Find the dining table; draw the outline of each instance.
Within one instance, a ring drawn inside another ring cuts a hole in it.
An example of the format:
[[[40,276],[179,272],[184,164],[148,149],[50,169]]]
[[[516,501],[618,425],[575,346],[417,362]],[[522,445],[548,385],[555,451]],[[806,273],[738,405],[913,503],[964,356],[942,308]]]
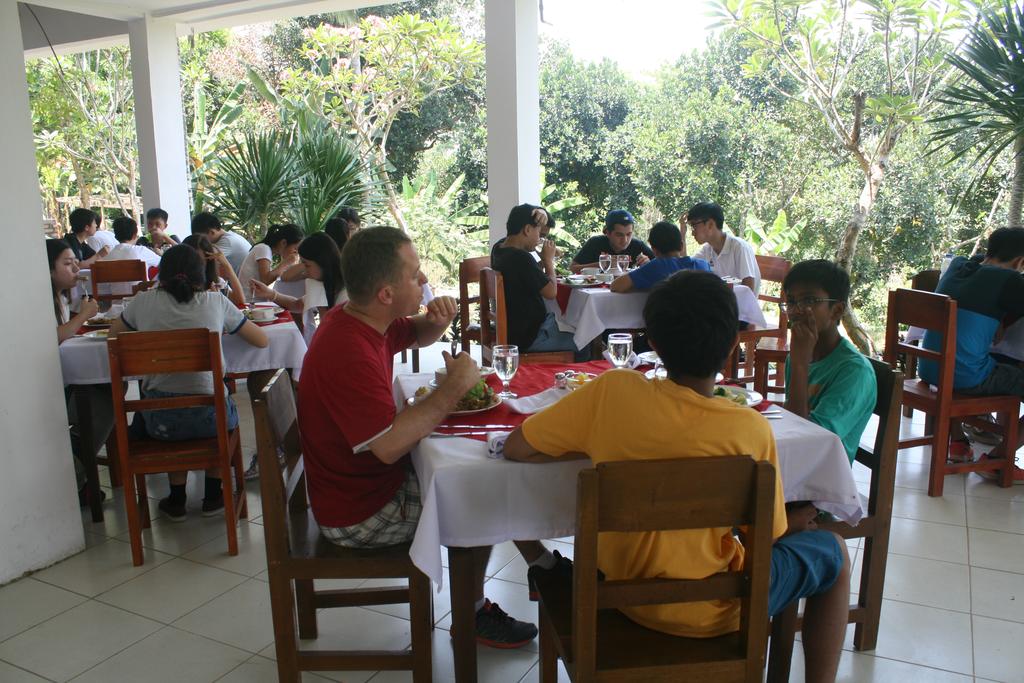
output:
[[[425,437],[412,450],[412,462],[420,482],[422,513],[409,553],[413,563],[441,589],[444,583],[441,548],[447,546],[452,610],[452,628],[456,681],[476,681],[473,574],[474,548],[510,541],[559,538],[574,535],[576,482],[579,471],[590,466],[589,460],[572,460],[536,465],[489,457],[488,432],[507,430],[528,418],[504,405],[473,415],[450,416],[437,430],[445,435]],[[864,502],[856,487],[847,454],[839,437],[815,424],[773,405],[769,422],[775,436],[786,501],[808,500],[842,520],[856,525],[865,513]],[[573,365],[538,364],[521,366],[511,383],[511,389],[523,397],[551,388],[555,372],[572,369],[596,374],[611,367],[605,360]],[[399,409],[434,378],[432,374],[398,374],[393,385],[394,398]],[[459,432],[445,425],[475,426],[468,437],[447,436]]]
[[[587,348],[591,342],[607,330],[618,329],[641,329],[646,327],[643,318],[643,309],[649,293],[645,291],[636,291],[621,293],[612,292],[607,286],[573,286],[559,282],[555,300],[548,304],[548,310],[554,312],[560,331],[573,333],[575,346],[581,350]],[[740,320],[757,328],[767,327],[768,323],[755,294],[748,286],[733,283],[732,290],[736,298]]]

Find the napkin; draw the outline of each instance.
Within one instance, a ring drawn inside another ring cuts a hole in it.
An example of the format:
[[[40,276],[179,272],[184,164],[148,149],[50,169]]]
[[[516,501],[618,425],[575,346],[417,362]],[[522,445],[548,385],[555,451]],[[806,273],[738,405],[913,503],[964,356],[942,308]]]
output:
[[[495,459],[503,459],[503,452],[505,443],[511,432],[506,431],[490,432],[487,435],[488,457]]]
[[[627,367],[633,369],[643,364],[635,352],[632,352],[624,367]],[[605,360],[606,360],[614,366],[616,366],[609,352],[607,350],[602,353]]]
[[[569,389],[560,389],[553,387],[533,395],[514,399],[505,399],[504,403],[514,412],[522,414],[531,414],[539,411],[555,403],[568,393]]]

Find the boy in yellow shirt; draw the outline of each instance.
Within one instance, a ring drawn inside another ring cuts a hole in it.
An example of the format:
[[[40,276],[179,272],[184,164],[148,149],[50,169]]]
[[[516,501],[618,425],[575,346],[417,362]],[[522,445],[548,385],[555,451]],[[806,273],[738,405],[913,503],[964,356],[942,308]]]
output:
[[[648,336],[669,373],[669,379],[649,381],[640,373],[626,369],[608,372],[527,421],[510,435],[503,449],[506,459],[528,462],[546,462],[557,457],[590,457],[593,462],[745,454],[778,466],[774,437],[768,422],[757,412],[712,395],[715,377],[737,341],[738,319],[735,296],[716,274],[684,270],[653,289],[643,310]],[[850,564],[843,539],[830,532],[814,530],[813,518],[799,510],[787,520],[781,480],[777,476],[769,612],[774,615],[798,598],[807,597],[803,638],[807,681],[834,680],[847,624]],[[741,567],[745,548],[729,527],[713,529],[601,535],[597,563],[606,577],[612,580],[644,577],[699,578]],[[713,602],[644,606],[624,611],[627,616],[645,627],[685,637],[713,637],[739,629],[739,601]]]

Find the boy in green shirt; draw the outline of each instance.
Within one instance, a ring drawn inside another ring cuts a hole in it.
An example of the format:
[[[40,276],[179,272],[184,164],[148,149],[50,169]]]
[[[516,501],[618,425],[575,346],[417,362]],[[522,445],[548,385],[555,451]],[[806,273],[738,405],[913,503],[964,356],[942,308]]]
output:
[[[795,264],[782,283],[783,296],[791,323],[790,352],[786,365],[786,409],[810,420],[840,436],[852,465],[861,436],[875,406],[877,389],[875,375],[870,363],[849,341],[840,335],[838,325],[847,307],[850,287],[849,275],[840,267],[829,260],[810,260]]]

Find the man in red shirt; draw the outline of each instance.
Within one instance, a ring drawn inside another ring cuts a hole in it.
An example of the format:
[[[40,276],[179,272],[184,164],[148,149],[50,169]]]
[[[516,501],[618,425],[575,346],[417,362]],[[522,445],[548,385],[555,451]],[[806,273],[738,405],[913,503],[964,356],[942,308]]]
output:
[[[330,311],[322,321],[306,354],[299,389],[299,423],[311,508],[325,538],[345,547],[380,547],[408,542],[413,538],[421,510],[419,484],[408,453],[420,439],[427,437],[480,378],[476,365],[468,354],[444,355],[448,377],[426,399],[397,413],[392,393],[393,355],[414,345],[427,346],[438,340],[458,312],[456,301],[447,295],[435,298],[424,313],[417,314],[425,281],[415,248],[407,236],[393,227],[376,227],[353,234],[342,252],[342,269],[349,302]],[[476,636],[480,642],[499,647],[518,647],[531,641],[538,634],[535,626],[510,617],[483,597],[484,572],[490,548],[478,555]],[[539,569],[560,569],[568,561],[552,555],[536,542],[518,542],[524,557]]]

